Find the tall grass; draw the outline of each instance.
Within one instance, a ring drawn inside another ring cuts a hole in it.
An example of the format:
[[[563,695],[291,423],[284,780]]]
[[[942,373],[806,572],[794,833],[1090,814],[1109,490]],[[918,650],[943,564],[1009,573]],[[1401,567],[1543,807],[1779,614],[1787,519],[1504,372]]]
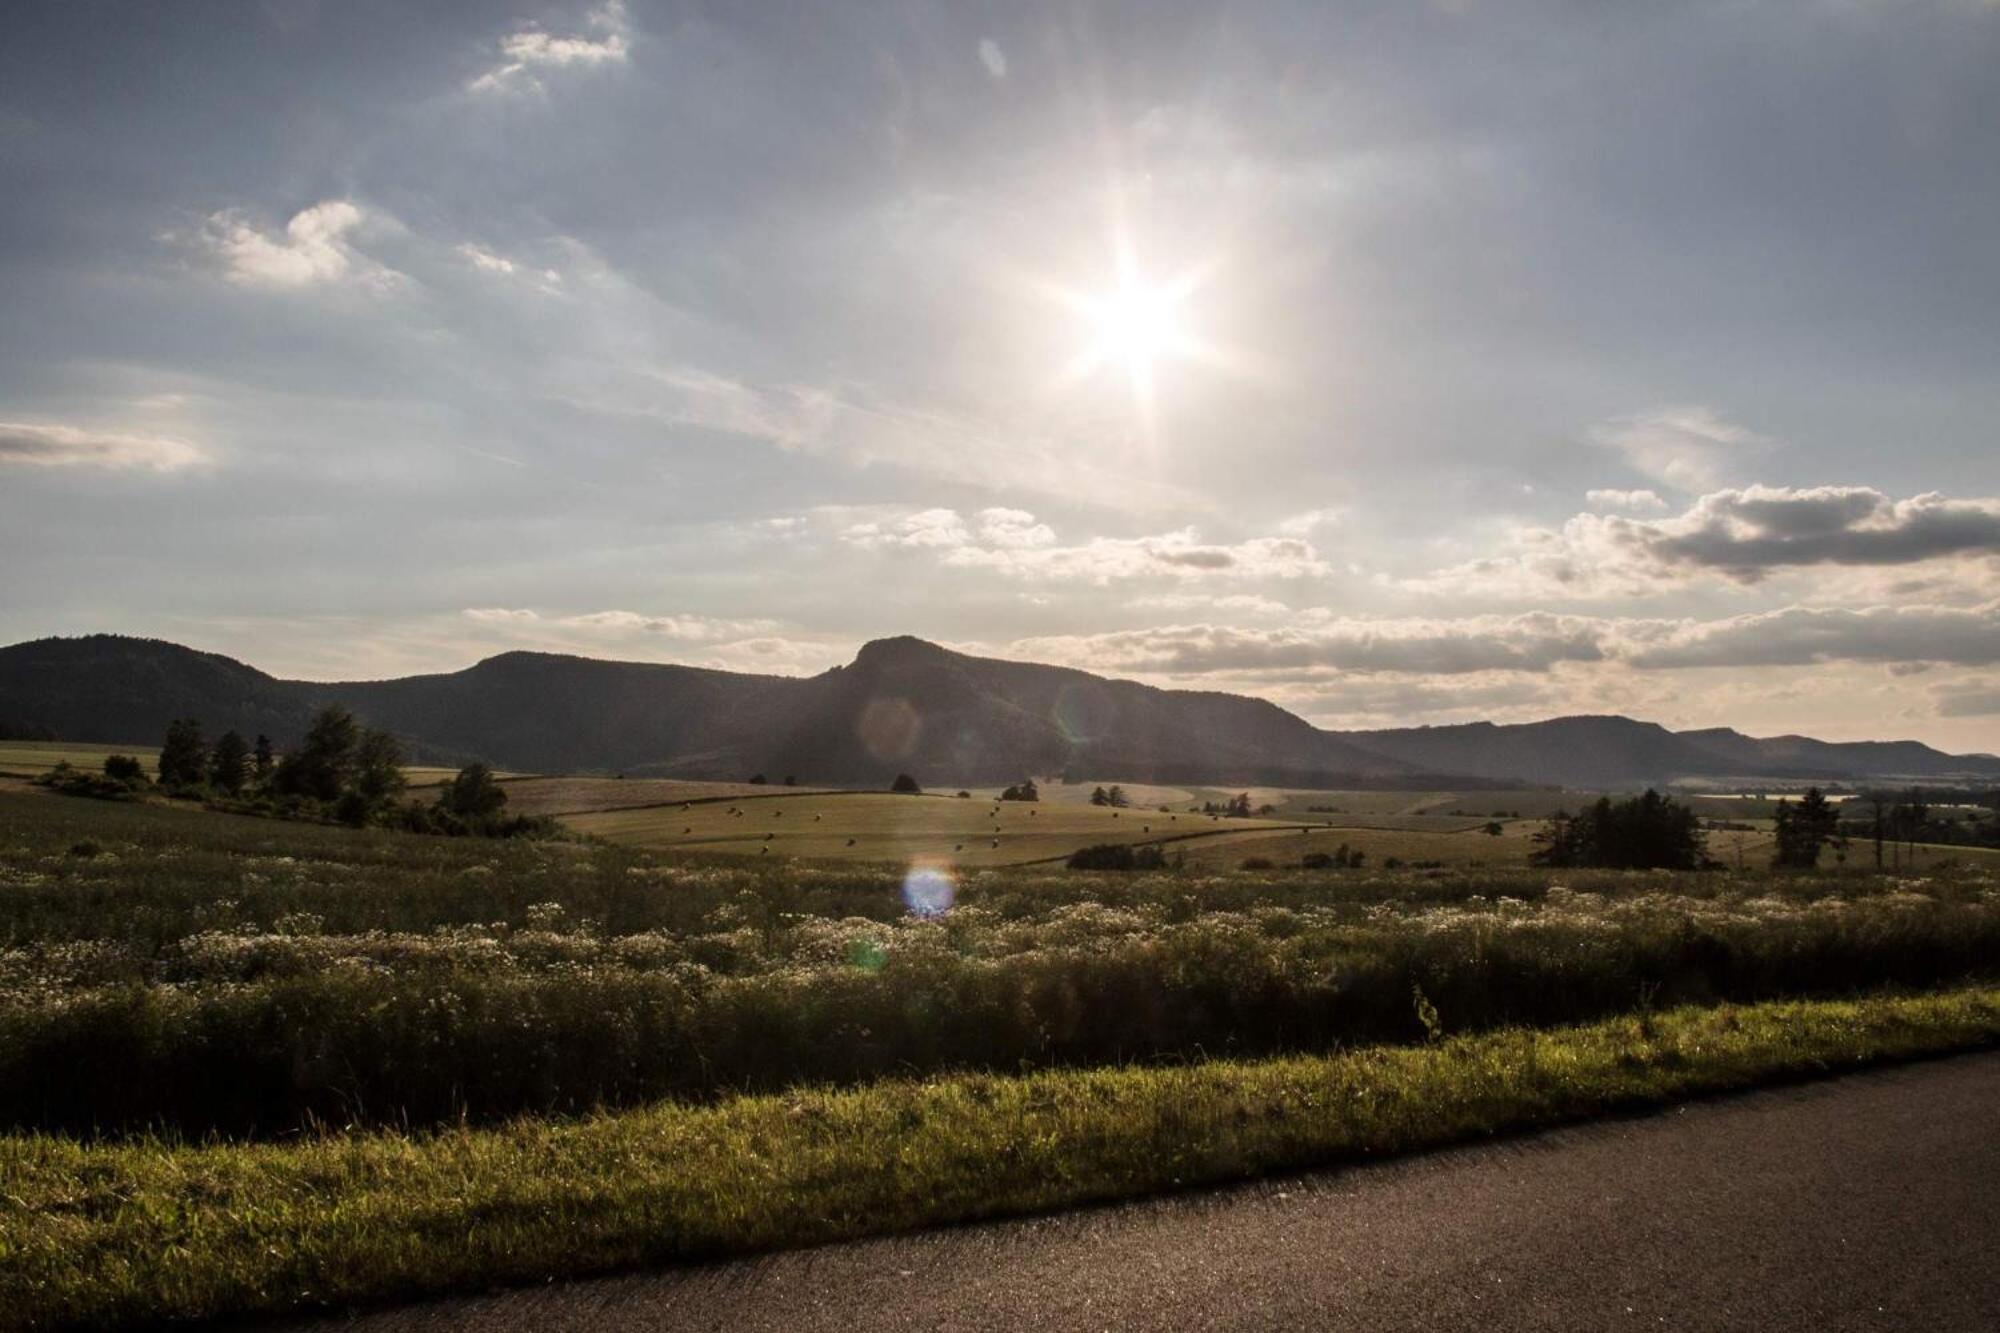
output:
[[[1003,1216],[1415,1149],[1785,1077],[1993,1042],[2000,1034],[2000,991],[1988,989],[1916,997],[1676,1010],[1576,1029],[1503,1031],[1424,1045],[1265,1061],[882,1082],[849,1091],[803,1090],[700,1107],[672,1104],[569,1121],[523,1119],[498,1128],[331,1136],[284,1144],[85,1143],[46,1136],[0,1137],[0,1326],[106,1328],[386,1299],[810,1243],[951,1221]]]

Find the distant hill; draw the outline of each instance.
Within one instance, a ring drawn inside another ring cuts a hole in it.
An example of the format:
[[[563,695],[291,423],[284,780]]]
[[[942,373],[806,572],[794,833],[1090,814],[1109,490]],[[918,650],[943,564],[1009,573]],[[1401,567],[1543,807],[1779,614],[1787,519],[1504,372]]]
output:
[[[1617,716],[1341,733],[1322,730],[1267,701],[1224,693],[1161,689],[1062,667],[971,657],[908,636],[870,642],[849,665],[804,679],[524,652],[505,653],[456,672],[379,681],[337,683],[284,681],[229,658],[161,641],[96,635],[32,641],[0,649],[0,722],[12,728],[46,728],[67,741],[152,743],[174,716],[195,716],[215,735],[228,728],[292,742],[317,708],[335,700],[402,738],[418,758],[443,763],[482,758],[508,769],[741,779],[756,771],[811,783],[877,785],[906,770],[932,786],[990,784],[1041,774],[1179,784],[1433,787],[1527,784],[1598,788],[1702,778],[2000,779],[2000,758],[1949,755],[1915,742],[1832,743],[1792,736],[1758,740],[1727,729],[1680,732]]]
[[[477,757],[511,769],[740,779],[756,771],[818,783],[882,785],[905,770],[935,785],[1001,783],[1042,774],[1113,774],[1130,781],[1376,785],[1417,780],[1413,766],[1362,750],[1265,701],[1220,693],[1169,691],[1058,667],[973,658],[909,637],[870,642],[847,667],[800,679],[522,652],[502,654],[458,672],[370,682],[286,682],[232,660],[160,641],[90,636],[41,640],[0,649],[0,719],[49,727],[65,739],[114,743],[152,739],[177,715],[199,717],[210,731],[266,732],[282,744],[299,736],[314,708],[339,700],[372,725],[394,731],[422,758],[451,763]]]
[[[1941,780],[1989,781],[2000,777],[2000,759],[1990,755],[1951,755],[1914,741],[1834,743],[1796,736],[1759,739],[1725,728],[1679,732],[1617,715],[1567,717],[1516,725],[1481,723],[1344,733],[1355,744],[1424,768],[1563,787],[1616,788],[1699,779],[1864,781]]]

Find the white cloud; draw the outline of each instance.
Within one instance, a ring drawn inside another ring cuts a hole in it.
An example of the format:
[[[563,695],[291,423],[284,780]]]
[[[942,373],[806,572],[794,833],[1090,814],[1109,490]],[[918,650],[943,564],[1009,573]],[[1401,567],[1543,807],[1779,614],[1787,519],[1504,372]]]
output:
[[[1669,506],[1657,493],[1649,489],[1622,490],[1618,489],[1591,489],[1586,494],[1586,501],[1594,509],[1633,512],[1656,512],[1666,510]]]
[[[848,526],[841,534],[841,539],[848,544],[865,548],[897,547],[918,548],[962,546],[972,538],[958,512],[947,508],[933,508],[912,513],[896,520],[859,522]]]
[[[982,38],[978,45],[978,55],[990,76],[996,80],[1001,80],[1006,77],[1008,68],[1006,57],[1000,45],[991,38]]]
[[[346,237],[363,222],[363,209],[348,200],[327,200],[298,211],[279,234],[262,231],[231,210],[211,215],[205,237],[210,248],[224,261],[226,275],[231,281],[252,286],[295,288],[333,282],[356,270],[380,280],[386,271],[359,260]]]
[[[768,634],[779,627],[776,621],[761,619],[730,619],[691,614],[651,615],[619,609],[551,616],[544,616],[533,609],[496,607],[490,608],[469,608],[460,613],[464,618],[487,625],[558,631],[581,631],[589,634],[654,636],[694,643],[712,643]]]
[[[1603,661],[1604,622],[1536,613],[1513,617],[1480,617],[1452,620],[1402,619],[1325,619],[1321,623],[1263,629],[1211,624],[1179,625],[1092,635],[1033,638],[1016,641],[1014,650],[1100,671],[1169,675],[1250,674],[1318,669],[1357,673],[1415,673],[1448,675],[1497,671],[1541,673],[1562,662]]]
[[[1336,507],[1325,507],[1307,511],[1284,519],[1277,526],[1278,531],[1286,535],[1304,537],[1321,527],[1333,525],[1343,519],[1346,510]]]
[[[1048,525],[1038,522],[1033,514],[1023,510],[1007,508],[982,509],[977,516],[979,541],[988,546],[1007,549],[1024,549],[1046,547],[1056,543],[1056,534]]]
[[[1620,452],[1635,469],[1681,491],[1698,491],[1718,486],[1742,458],[1769,450],[1774,442],[1702,406],[1681,406],[1607,421],[1592,428],[1588,435],[1594,443]]]
[[[536,70],[595,66],[624,62],[628,58],[630,30],[623,0],[611,0],[586,15],[586,27],[600,36],[555,36],[536,26],[520,28],[500,40],[501,61],[471,81],[467,88],[474,93],[495,93],[513,90],[536,91],[543,89]]]
[[[969,568],[988,568],[1007,576],[1033,582],[1063,582],[1096,585],[1141,578],[1200,579],[1289,579],[1324,576],[1333,572],[1308,542],[1297,538],[1257,538],[1234,544],[1204,543],[1193,527],[1135,538],[1095,538],[1076,546],[1045,545],[1029,548],[963,546],[946,554],[946,563]]]
[[[177,438],[96,430],[64,425],[0,421],[0,464],[45,467],[89,467],[119,470],[172,471],[205,462],[203,453],[190,443]]]

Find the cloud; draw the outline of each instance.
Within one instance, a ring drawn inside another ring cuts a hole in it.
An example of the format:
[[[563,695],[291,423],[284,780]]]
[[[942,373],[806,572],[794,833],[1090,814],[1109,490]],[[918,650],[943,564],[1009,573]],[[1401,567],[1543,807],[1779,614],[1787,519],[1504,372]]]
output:
[[[358,261],[346,238],[364,219],[363,209],[343,199],[324,201],[299,211],[288,221],[282,233],[270,234],[245,221],[239,213],[227,210],[211,215],[205,235],[206,244],[224,261],[227,278],[243,285],[277,288],[298,288],[337,281],[357,269],[379,279],[386,271]]]
[[[2000,679],[1978,678],[1938,686],[1931,690],[1935,713],[1942,717],[1975,717],[2000,715]]]
[[[892,521],[854,523],[841,532],[841,539],[848,544],[868,549],[887,547],[923,548],[928,547],[959,547],[970,541],[971,535],[957,511],[946,508],[933,508],[916,512]],[[1031,520],[1033,515],[1023,515]]]
[[[586,15],[586,27],[601,36],[555,36],[536,26],[520,28],[500,40],[501,61],[468,83],[468,90],[475,93],[497,93],[511,91],[542,91],[536,70],[597,66],[624,62],[628,58],[630,29],[623,0],[610,0]]]
[[[1050,546],[1056,543],[1056,534],[1048,525],[1038,522],[1033,514],[1023,510],[1006,508],[989,508],[981,511],[976,517],[980,542],[988,546],[1005,549],[1030,549]]]
[[[1767,451],[1774,442],[1728,420],[1705,406],[1679,406],[1639,415],[1616,418],[1593,427],[1588,434],[1592,442],[1621,453],[1633,467],[1648,476],[1682,491],[1698,491],[1716,486],[1744,455]]]
[[[116,470],[172,471],[205,462],[204,454],[193,445],[177,438],[102,431],[63,425],[0,421],[0,464],[46,467],[91,467]]]
[[[1286,535],[1304,537],[1321,527],[1333,525],[1343,518],[1346,511],[1338,507],[1324,507],[1303,512],[1284,519],[1277,526],[1278,531]]]
[[[1862,609],[1794,607],[1704,622],[1633,622],[1648,627],[1637,636],[1628,656],[1631,663],[1640,668],[1795,666],[1840,661],[1900,663],[1927,662],[1972,665],[2000,665],[2000,602],[1969,608],[1934,606],[1875,606]]]
[[[1649,489],[1624,490],[1616,489],[1591,489],[1586,494],[1586,501],[1594,509],[1605,509],[1632,512],[1654,512],[1666,510],[1669,506],[1657,493]]]
[[[946,554],[945,563],[968,568],[985,568],[1023,581],[1099,585],[1140,578],[1198,579],[1211,577],[1237,579],[1322,577],[1333,572],[1308,542],[1294,537],[1258,538],[1235,544],[1204,543],[1195,529],[1186,529],[1134,538],[1098,538],[1071,546],[1048,544],[1031,547],[962,546]]]
[[[2000,500],[1983,498],[1953,500],[1932,492],[1900,501],[1866,487],[1830,486],[1797,489],[1753,486],[1704,494],[1680,516],[1651,520],[1600,514],[1577,514],[1559,529],[1519,528],[1509,535],[1507,551],[1399,582],[1405,589],[1449,595],[1600,597],[1637,597],[1672,590],[1704,575],[1751,586],[1777,572],[1821,565],[1878,568],[2000,556]],[[1905,592],[1926,586],[1918,579]]]
[[[518,276],[535,280],[547,290],[562,283],[562,275],[554,269],[535,269],[502,255],[476,243],[466,242],[456,246],[456,252],[480,271],[508,277]]]
[[[1166,675],[1249,674],[1321,669],[1357,673],[1413,673],[1447,675],[1494,671],[1542,673],[1564,662],[1597,662],[1604,659],[1602,622],[1537,613],[1514,617],[1482,617],[1454,620],[1392,619],[1337,619],[1314,625],[1264,629],[1208,624],[1173,626],[1090,635],[1031,638],[1015,642],[1014,650],[1100,671]]]
[[[991,38],[982,38],[978,45],[978,55],[990,76],[996,80],[1002,80],[1006,78],[1008,68],[1005,54],[999,44]]]
[[[1864,566],[1901,565],[1962,554],[2000,555],[2000,499],[1950,500],[1934,492],[1899,501],[1871,488],[1827,486],[1798,490],[1757,486],[1705,495],[1681,518],[1646,535],[1644,544],[1651,555],[1664,563],[1716,569],[1741,582],[1754,582],[1775,568],[1824,564]]]
[[[617,609],[545,617],[531,608],[467,608],[460,613],[464,618],[487,625],[615,635],[648,635],[696,643],[712,643],[768,634],[779,627],[776,621],[761,619],[726,619],[693,614],[653,615]]]

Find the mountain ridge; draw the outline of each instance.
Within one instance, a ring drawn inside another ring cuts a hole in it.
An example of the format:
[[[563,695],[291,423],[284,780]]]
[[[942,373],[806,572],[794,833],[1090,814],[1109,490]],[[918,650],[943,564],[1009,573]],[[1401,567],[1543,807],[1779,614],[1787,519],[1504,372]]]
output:
[[[806,678],[515,649],[453,671],[353,682],[288,681],[231,658],[158,639],[89,635],[33,640],[0,648],[0,723],[47,726],[66,739],[115,744],[154,738],[174,716],[197,716],[213,734],[229,728],[292,741],[315,709],[334,701],[403,738],[417,757],[443,763],[481,758],[513,770],[736,778],[758,771],[813,782],[875,785],[904,770],[933,785],[987,785],[1039,774],[1190,785],[1451,787],[1477,784],[1615,788],[1690,779],[2000,780],[2000,757],[1949,754],[1915,741],[1828,742],[1805,736],[1751,737],[1726,726],[1680,731],[1619,715],[1570,715],[1529,723],[1480,722],[1342,732],[1321,729],[1265,699],[1206,690],[1170,690],[1066,667],[970,656],[909,635],[868,641],[849,663]]]

